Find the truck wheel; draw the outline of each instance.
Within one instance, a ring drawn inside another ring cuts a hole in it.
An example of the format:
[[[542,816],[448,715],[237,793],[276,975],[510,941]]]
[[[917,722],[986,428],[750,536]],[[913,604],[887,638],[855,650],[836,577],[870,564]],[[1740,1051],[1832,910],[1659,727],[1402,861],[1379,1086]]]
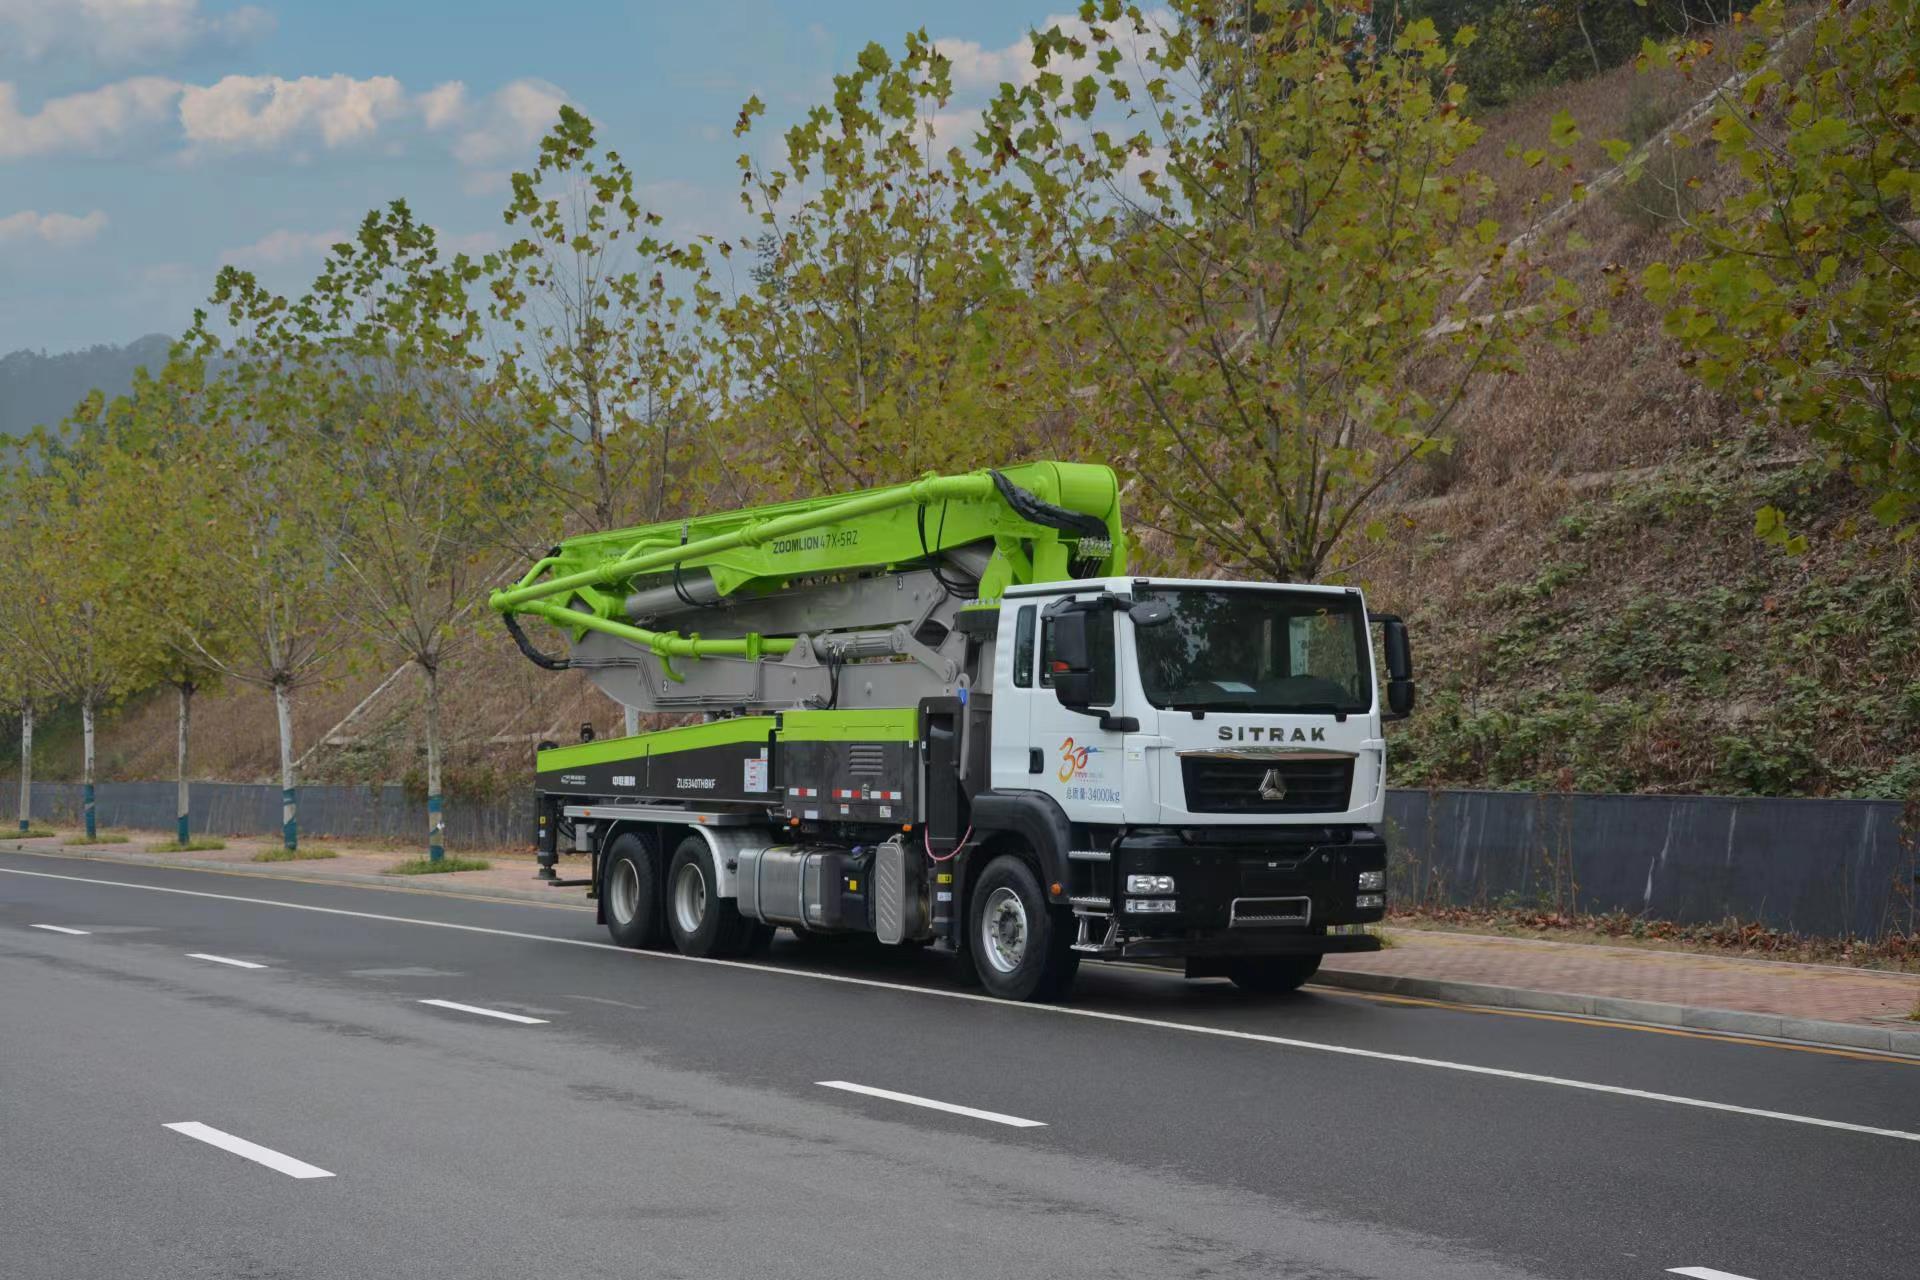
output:
[[[1018,857],[1004,854],[990,863],[973,886],[968,908],[968,943],[979,979],[989,993],[1010,1000],[1051,1000],[1064,994],[1077,969],[1078,956],[1070,950],[1072,934],[1049,904],[1031,869]]]
[[[1280,955],[1282,956],[1240,957],[1229,962],[1228,973],[1231,981],[1242,990],[1257,993],[1283,993],[1295,991],[1315,975],[1323,958],[1318,955]]]
[[[666,882],[666,924],[678,951],[685,955],[708,958],[738,955],[747,946],[753,922],[742,918],[734,901],[720,897],[716,891],[718,882],[711,853],[704,839],[691,835],[678,846],[670,865]]]
[[[656,855],[639,835],[628,833],[616,838],[608,852],[602,888],[607,927],[614,941],[623,946],[638,948],[658,948],[666,942],[665,914]]]

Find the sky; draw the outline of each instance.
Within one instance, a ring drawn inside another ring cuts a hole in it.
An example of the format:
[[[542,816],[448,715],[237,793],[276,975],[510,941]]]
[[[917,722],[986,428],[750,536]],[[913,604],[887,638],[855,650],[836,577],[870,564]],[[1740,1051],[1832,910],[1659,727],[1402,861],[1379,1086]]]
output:
[[[756,153],[810,107],[830,99],[831,81],[873,39],[896,49],[905,31],[923,28],[955,59],[956,86],[978,96],[1026,61],[1025,31],[1051,23],[1063,0],[972,0],[963,6],[924,0],[602,0],[463,0],[0,0],[0,353],[23,348],[53,352],[184,330],[223,262],[246,267],[283,292],[311,281],[327,248],[372,208],[402,197],[455,248],[478,252],[503,243],[507,176],[527,166],[562,101],[592,117],[603,142],[623,154],[669,234],[740,234],[750,228],[737,200],[739,140],[731,132],[741,103],[757,93],[769,110],[754,131]]]

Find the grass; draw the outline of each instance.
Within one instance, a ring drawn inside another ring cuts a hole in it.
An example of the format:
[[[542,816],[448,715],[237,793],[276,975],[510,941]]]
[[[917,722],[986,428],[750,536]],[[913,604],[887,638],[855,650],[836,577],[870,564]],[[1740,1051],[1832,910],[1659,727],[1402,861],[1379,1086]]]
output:
[[[251,860],[257,862],[277,862],[297,860],[315,860],[332,859],[339,856],[336,851],[324,848],[301,848],[293,851],[283,848],[270,848],[254,854]]]
[[[83,835],[66,838],[61,843],[66,846],[89,846],[128,843],[129,837],[122,835],[101,834],[90,838]]]
[[[484,859],[445,857],[436,862],[423,857],[401,862],[387,869],[383,874],[398,875],[414,875],[489,870],[492,863]]]
[[[40,827],[30,827],[24,830],[16,830],[7,834],[10,838],[21,839],[39,839],[50,838],[57,834],[54,830]]]
[[[183,842],[171,841],[151,846],[148,852],[169,853],[179,853],[218,850],[226,849],[226,841],[216,838],[193,838]]]

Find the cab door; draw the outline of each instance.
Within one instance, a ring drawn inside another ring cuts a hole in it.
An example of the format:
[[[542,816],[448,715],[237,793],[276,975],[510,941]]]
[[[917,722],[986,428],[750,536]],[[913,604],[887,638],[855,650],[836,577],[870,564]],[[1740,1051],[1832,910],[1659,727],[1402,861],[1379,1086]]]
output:
[[[1040,657],[1030,724],[1030,740],[1042,754],[1045,769],[1030,786],[1054,796],[1072,822],[1118,823],[1123,820],[1124,741],[1121,729],[1103,727],[1102,720],[1114,722],[1124,715],[1125,682],[1120,679],[1117,638],[1119,621],[1114,610],[1102,608],[1086,614],[1087,655],[1093,678],[1089,704],[1085,712],[1060,703],[1052,679],[1056,663],[1054,648],[1055,619],[1042,610],[1039,640]]]
[[[1034,790],[1046,765],[1031,738],[1032,713],[1037,691],[1050,698],[1049,692],[1036,690],[1037,653],[1040,609],[1045,601],[1028,601],[1003,605],[995,658],[990,753],[991,786],[997,790]]]

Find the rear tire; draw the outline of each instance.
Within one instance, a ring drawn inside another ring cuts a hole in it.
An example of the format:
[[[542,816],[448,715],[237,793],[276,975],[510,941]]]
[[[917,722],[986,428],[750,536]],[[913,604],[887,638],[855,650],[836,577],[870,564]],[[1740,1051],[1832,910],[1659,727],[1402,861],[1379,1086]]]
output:
[[[1018,856],[1002,855],[990,863],[974,884],[968,904],[968,944],[981,985],[991,994],[1010,1001],[1051,1000],[1064,995],[1077,971],[1079,956],[1071,950],[1071,916],[1050,906],[1033,871]]]
[[[691,835],[678,846],[668,870],[664,892],[666,924],[677,950],[684,955],[703,958],[733,957],[746,949],[754,922],[741,917],[734,900],[723,898],[717,892],[718,881],[711,853],[704,838]]]
[[[626,947],[649,949],[662,947],[667,941],[663,893],[657,854],[639,834],[627,833],[614,840],[607,854],[601,888],[608,931],[615,942]]]
[[[1322,957],[1318,955],[1281,955],[1236,958],[1229,963],[1228,975],[1233,983],[1243,991],[1265,994],[1292,993],[1313,977],[1320,967]]]

